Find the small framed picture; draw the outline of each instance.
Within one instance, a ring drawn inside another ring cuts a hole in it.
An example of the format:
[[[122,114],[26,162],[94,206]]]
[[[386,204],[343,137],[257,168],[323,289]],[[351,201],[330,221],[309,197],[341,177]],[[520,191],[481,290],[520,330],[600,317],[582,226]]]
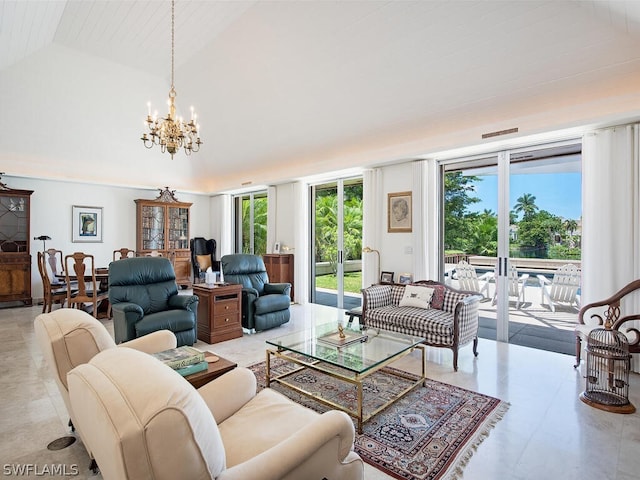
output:
[[[381,274],[380,282],[383,283],[393,283],[394,276],[394,272],[390,272],[382,271]]]
[[[399,275],[399,283],[402,284],[408,284],[412,283],[413,279],[413,278],[412,274],[408,273],[403,273]]]
[[[273,250],[274,255],[275,254],[279,254],[281,249],[281,247],[280,242],[275,242]]]
[[[76,206],[72,206],[72,242],[76,243],[90,242],[103,243],[103,207]]]

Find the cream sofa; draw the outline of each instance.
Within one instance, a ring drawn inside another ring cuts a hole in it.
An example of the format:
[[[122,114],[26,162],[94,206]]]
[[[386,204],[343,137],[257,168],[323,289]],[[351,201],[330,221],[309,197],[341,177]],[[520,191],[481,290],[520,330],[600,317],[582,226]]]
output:
[[[473,353],[477,357],[479,303],[483,296],[475,292],[460,291],[436,281],[418,281],[411,284],[435,289],[429,309],[413,306],[400,306],[407,285],[401,284],[384,284],[374,285],[362,290],[363,300],[361,323],[368,328],[378,328],[426,338],[424,344],[433,346],[450,348],[453,352],[453,370],[458,371],[458,349],[473,341]]]
[[[264,389],[256,394],[256,380],[252,372],[245,368],[237,368],[196,390],[180,375],[152,357],[130,349],[120,348],[105,351],[95,356],[91,361],[72,370],[67,374],[72,408],[105,480],[174,479],[236,479],[241,480],[362,479],[364,475],[363,461],[352,451],[354,440],[354,425],[344,412],[330,411],[321,415],[293,402],[271,389]]]

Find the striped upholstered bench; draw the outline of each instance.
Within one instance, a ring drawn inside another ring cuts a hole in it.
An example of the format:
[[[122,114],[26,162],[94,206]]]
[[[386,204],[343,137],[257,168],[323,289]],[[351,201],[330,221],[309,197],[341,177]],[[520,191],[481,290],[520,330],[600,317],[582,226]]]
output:
[[[458,349],[473,341],[473,353],[477,357],[478,307],[482,297],[476,293],[457,290],[436,281],[417,281],[410,285],[427,287],[433,289],[430,302],[422,306],[405,306],[406,300],[402,303],[406,285],[396,284],[384,284],[374,285],[362,290],[363,302],[361,324],[368,328],[377,328],[417,336],[424,337],[427,345],[452,349],[454,370],[458,371]]]

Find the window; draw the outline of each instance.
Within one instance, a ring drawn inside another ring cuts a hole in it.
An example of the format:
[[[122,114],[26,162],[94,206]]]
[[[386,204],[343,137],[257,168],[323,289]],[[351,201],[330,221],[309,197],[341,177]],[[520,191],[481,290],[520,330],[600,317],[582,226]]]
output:
[[[236,253],[244,253],[249,254],[262,255],[266,253],[267,228],[267,191],[262,191],[239,195],[234,198],[235,239],[235,249]]]

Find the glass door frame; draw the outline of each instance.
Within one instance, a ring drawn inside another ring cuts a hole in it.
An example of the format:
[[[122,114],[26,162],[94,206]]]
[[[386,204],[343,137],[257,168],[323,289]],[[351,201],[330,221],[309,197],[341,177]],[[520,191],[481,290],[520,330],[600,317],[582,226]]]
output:
[[[510,238],[509,234],[510,224],[510,188],[511,166],[519,161],[529,161],[513,158],[531,152],[574,146],[582,143],[581,138],[570,138],[565,140],[553,141],[510,148],[506,147],[502,150],[484,153],[473,156],[461,157],[440,160],[438,164],[440,173],[440,197],[442,204],[440,208],[441,221],[439,222],[441,231],[440,237],[440,278],[444,279],[445,268],[444,261],[444,201],[445,185],[444,178],[447,171],[447,166],[455,165],[457,170],[487,167],[497,164],[497,174],[498,178],[497,187],[498,204],[497,208],[498,224],[498,234],[496,280],[496,341],[509,342],[509,286],[506,280],[510,265]]]
[[[310,235],[309,241],[311,254],[309,259],[310,263],[309,270],[310,274],[309,291],[309,298],[312,303],[316,303],[316,195],[317,189],[320,187],[336,189],[337,202],[336,219],[337,224],[336,255],[336,267],[337,293],[336,307],[344,310],[345,286],[344,282],[345,268],[345,260],[346,262],[344,239],[345,228],[344,221],[345,189],[355,181],[362,183],[363,179],[362,176],[350,176],[335,179],[331,179],[309,185],[310,211],[310,220],[309,227]]]

